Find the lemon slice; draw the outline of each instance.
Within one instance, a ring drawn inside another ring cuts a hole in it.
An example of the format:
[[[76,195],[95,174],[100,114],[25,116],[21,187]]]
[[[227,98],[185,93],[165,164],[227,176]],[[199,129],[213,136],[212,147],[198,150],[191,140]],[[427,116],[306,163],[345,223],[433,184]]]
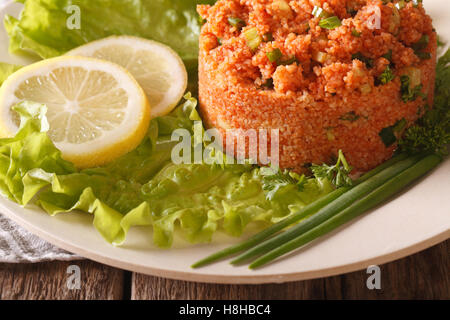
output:
[[[185,93],[187,86],[187,73],[183,62],[176,52],[169,47],[157,42],[141,38],[129,36],[114,36],[92,42],[70,51],[65,55],[78,56],[86,56],[105,60],[113,62],[127,69],[135,78],[144,90],[152,108],[151,116],[154,117],[165,115],[172,111]]]
[[[31,101],[44,104],[48,107],[47,115],[50,128],[48,134],[57,147],[61,150],[64,158],[72,162],[79,168],[92,167],[102,165],[134,149],[142,140],[148,129],[150,118],[150,109],[145,93],[130,73],[123,68],[110,62],[84,57],[60,57],[39,62],[20,69],[6,80],[0,90],[0,135],[11,136],[17,132],[19,124],[19,116],[10,108],[22,101]]]

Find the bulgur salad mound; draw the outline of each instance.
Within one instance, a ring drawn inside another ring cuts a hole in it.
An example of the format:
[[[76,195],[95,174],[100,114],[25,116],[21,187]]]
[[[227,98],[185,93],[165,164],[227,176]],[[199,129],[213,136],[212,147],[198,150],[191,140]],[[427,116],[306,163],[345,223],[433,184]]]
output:
[[[200,111],[207,125],[219,129],[225,134],[226,129],[252,129],[267,128],[280,130],[280,167],[301,170],[310,163],[330,163],[339,150],[343,150],[350,163],[358,170],[367,171],[391,157],[396,148],[396,143],[403,131],[421,117],[428,106],[433,104],[437,41],[431,18],[426,14],[421,1],[339,0],[220,0],[214,5],[200,5],[197,9],[204,21],[200,37],[199,72],[199,93]]]

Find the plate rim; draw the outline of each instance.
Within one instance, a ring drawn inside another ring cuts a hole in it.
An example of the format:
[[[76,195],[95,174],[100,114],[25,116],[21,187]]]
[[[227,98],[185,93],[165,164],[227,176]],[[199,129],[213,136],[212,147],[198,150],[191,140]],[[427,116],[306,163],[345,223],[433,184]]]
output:
[[[375,257],[336,267],[325,268],[319,270],[287,273],[278,275],[238,275],[236,276],[211,274],[200,274],[187,271],[177,271],[151,267],[147,267],[131,262],[126,262],[87,250],[82,247],[73,244],[49,233],[43,230],[17,215],[9,208],[2,203],[5,201],[11,201],[7,199],[0,199],[0,205],[1,213],[12,220],[25,229],[54,245],[85,258],[120,269],[152,276],[167,278],[169,279],[203,283],[226,284],[258,284],[281,283],[316,279],[329,277],[353,272],[363,270],[372,265],[382,265],[408,256],[419,252],[445,241],[450,238],[450,230],[446,230],[432,237],[399,250]]]
[[[190,272],[191,268],[184,271],[169,270],[158,267],[144,266],[144,265],[113,258],[109,255],[96,252],[77,245],[63,238],[35,225],[17,213],[11,208],[4,204],[10,200],[2,197],[0,200],[0,212],[28,231],[57,246],[85,258],[114,267],[130,271],[158,277],[187,281],[205,283],[228,284],[256,284],[281,283],[329,277],[365,269],[370,265],[380,265],[400,259],[426,249],[450,238],[450,229],[445,230],[427,239],[379,256],[338,266],[307,271],[276,274],[232,275],[202,274]],[[4,10],[8,6],[14,2],[11,0],[0,0],[0,11]],[[31,210],[22,207],[21,209],[35,213]],[[11,203],[12,205],[21,207],[14,203]]]

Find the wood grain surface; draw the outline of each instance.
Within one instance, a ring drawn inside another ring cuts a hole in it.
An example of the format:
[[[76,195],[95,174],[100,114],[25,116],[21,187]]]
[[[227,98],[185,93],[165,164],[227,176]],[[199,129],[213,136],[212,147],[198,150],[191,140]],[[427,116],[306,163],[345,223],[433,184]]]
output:
[[[269,299],[273,300],[280,299],[450,299],[450,286],[449,279],[450,261],[449,250],[450,240],[427,250],[401,260],[381,266],[381,290],[369,290],[366,285],[368,274],[363,271],[328,278],[282,284],[256,285],[214,285],[171,280],[146,276],[133,273],[131,299],[251,299],[262,300]]]
[[[122,299],[124,296],[124,271],[105,266],[88,260],[83,261],[63,262],[53,262],[33,264],[0,264],[0,299],[18,299],[22,300],[27,299],[45,300],[52,299],[64,299],[89,300]],[[67,268],[71,265],[79,265],[81,278],[79,290],[70,290],[67,285],[70,275]]]
[[[0,264],[0,299],[135,299],[139,300],[146,299],[158,300],[163,299],[175,300],[180,299],[206,299],[210,300],[225,299],[249,299],[253,300],[302,299],[450,299],[450,240],[434,247],[404,259],[381,266],[381,290],[367,290],[366,281],[369,275],[363,271],[328,278],[282,284],[254,285],[219,285],[170,280],[122,271],[90,261],[56,262],[33,264]],[[67,268],[71,265],[78,265],[81,271],[81,286],[79,290],[70,290],[67,286],[68,277]]]

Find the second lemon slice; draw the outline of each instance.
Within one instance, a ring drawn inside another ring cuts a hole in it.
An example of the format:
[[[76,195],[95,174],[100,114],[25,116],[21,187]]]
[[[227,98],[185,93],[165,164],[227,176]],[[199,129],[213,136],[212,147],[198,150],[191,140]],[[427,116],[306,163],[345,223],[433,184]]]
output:
[[[187,85],[187,73],[183,62],[176,52],[167,46],[157,42],[141,38],[130,36],[113,36],[107,38],[92,42],[70,51],[65,55],[76,56],[86,56],[110,61],[123,67],[129,71],[136,79],[146,93],[152,109],[151,117],[161,116],[169,113],[175,107],[186,91]]]
[[[22,101],[30,101],[44,104],[48,107],[47,116],[50,125],[49,136],[62,153],[63,157],[81,168],[92,167],[102,165],[134,149],[142,140],[148,129],[150,118],[150,108],[145,94],[131,74],[121,67],[111,62],[82,57],[60,57],[39,62],[21,69],[8,78],[3,84],[0,90],[0,134],[4,137],[13,136],[18,129],[19,119],[12,107]]]

